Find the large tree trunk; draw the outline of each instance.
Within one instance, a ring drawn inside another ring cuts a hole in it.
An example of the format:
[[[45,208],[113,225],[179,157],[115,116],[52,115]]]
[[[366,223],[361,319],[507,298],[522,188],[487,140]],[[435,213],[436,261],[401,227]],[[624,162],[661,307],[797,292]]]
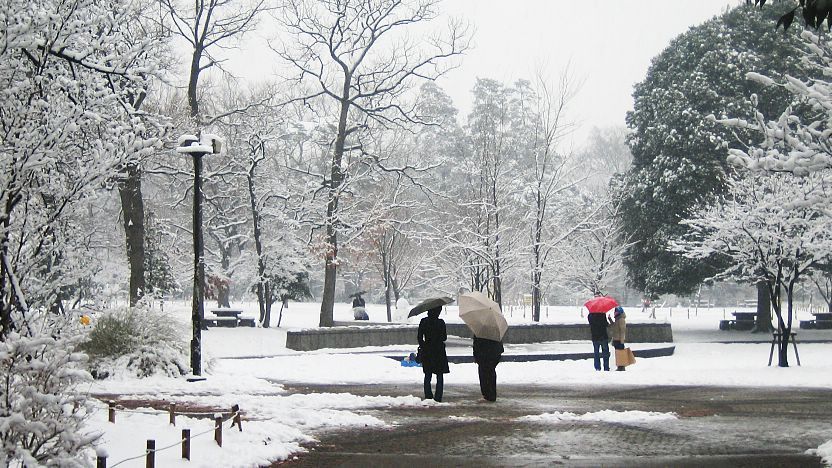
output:
[[[350,78],[346,76],[344,82],[337,133],[333,153],[331,168],[331,179],[329,184],[327,210],[325,223],[327,247],[325,257],[325,267],[324,288],[322,298],[319,326],[324,327],[331,327],[334,323],[333,317],[335,290],[337,277],[338,248],[336,227],[340,194],[339,189],[343,179],[341,167],[347,133],[347,125],[349,106],[349,94]]]
[[[757,294],[757,318],[752,333],[770,333],[775,330],[771,324],[772,319],[771,310],[771,301],[766,283],[765,281],[761,281],[756,284]]]
[[[126,239],[126,250],[129,268],[129,306],[135,306],[146,290],[145,277],[144,211],[141,186],[141,171],[137,164],[131,163],[126,166],[126,176],[119,182],[118,187],[122,206],[124,227]]]

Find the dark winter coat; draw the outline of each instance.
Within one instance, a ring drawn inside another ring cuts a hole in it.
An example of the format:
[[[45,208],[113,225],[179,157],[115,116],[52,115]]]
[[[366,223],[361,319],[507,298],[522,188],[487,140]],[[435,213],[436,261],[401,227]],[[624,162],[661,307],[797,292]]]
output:
[[[494,367],[500,362],[501,356],[504,351],[503,343],[474,336],[473,341],[473,354],[475,362],[480,365]]]
[[[604,342],[609,341],[607,330],[608,322],[607,315],[602,313],[589,313],[588,318],[592,341],[597,342]]]
[[[422,319],[419,324],[417,340],[422,350],[422,364],[423,372],[427,374],[442,374],[449,373],[449,369],[448,360],[445,348],[445,342],[447,338],[446,326],[445,321],[437,317],[428,316]]]

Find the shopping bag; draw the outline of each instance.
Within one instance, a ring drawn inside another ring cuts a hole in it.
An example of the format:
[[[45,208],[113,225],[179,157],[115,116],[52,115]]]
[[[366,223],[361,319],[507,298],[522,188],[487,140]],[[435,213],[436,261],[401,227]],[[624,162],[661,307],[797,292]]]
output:
[[[620,366],[625,367],[635,363],[636,361],[633,353],[630,348],[626,348],[622,349],[615,349],[615,356],[616,366]]]

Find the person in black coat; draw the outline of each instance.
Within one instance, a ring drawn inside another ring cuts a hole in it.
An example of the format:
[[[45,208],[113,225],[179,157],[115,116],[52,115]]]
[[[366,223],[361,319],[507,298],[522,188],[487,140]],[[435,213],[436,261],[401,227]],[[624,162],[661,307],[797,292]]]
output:
[[[593,345],[594,359],[594,366],[597,371],[601,371],[601,360],[603,360],[603,370],[610,371],[609,364],[610,353],[609,348],[609,339],[607,329],[609,323],[606,313],[589,313],[588,318]]]
[[[504,348],[501,342],[473,336],[473,354],[475,362],[478,364],[478,369],[481,392],[486,401],[496,401],[497,394],[496,389],[496,366],[500,361]]]
[[[443,375],[450,372],[445,346],[447,335],[445,321],[439,318],[442,307],[437,307],[428,311],[428,316],[420,321],[417,339],[422,353],[421,362],[424,374],[424,387],[425,399],[433,399],[438,402],[442,401],[443,387]],[[436,392],[431,391],[432,374],[436,374]]]

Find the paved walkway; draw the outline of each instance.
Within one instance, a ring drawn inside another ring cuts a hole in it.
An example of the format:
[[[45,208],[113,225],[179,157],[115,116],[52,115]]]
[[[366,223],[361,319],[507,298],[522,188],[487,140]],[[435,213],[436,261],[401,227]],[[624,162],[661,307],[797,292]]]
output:
[[[822,467],[820,458],[804,453],[832,438],[832,389],[677,387],[627,387],[607,388],[572,386],[498,386],[499,396],[496,404],[481,401],[478,387],[471,385],[449,385],[445,391],[445,404],[420,408],[382,408],[365,411],[391,424],[392,428],[328,432],[320,436],[320,441],[295,460],[273,465],[292,467],[328,466],[341,467],[457,466],[462,467],[523,466],[724,467]],[[679,419],[656,422],[628,424],[616,422],[566,421],[552,423],[517,419],[523,416],[557,412],[587,413],[606,409],[617,411],[635,410],[677,413]],[[419,394],[421,382],[414,382],[412,386],[304,386],[287,389],[300,393],[323,392],[347,392],[359,395],[384,395],[397,396]]]

